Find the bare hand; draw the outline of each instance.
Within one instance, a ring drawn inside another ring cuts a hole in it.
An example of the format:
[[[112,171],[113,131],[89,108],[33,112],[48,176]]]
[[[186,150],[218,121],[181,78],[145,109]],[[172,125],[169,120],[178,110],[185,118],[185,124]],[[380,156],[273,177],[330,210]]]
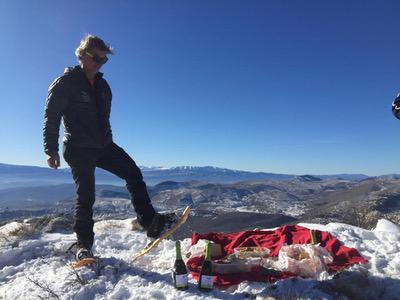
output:
[[[49,166],[50,167],[54,169],[58,169],[59,166],[60,168],[60,158],[58,153],[54,154],[53,155],[48,157],[47,162]]]

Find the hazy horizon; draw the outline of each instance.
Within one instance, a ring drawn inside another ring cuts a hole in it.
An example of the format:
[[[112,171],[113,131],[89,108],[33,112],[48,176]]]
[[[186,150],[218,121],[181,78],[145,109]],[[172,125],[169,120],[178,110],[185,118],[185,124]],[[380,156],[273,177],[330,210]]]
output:
[[[139,165],[139,167],[144,168],[150,168],[169,169],[189,167],[198,168],[206,168],[208,167],[222,169],[226,169],[234,171],[238,171],[254,173],[260,172],[261,173],[267,173],[278,174],[291,175],[300,176],[304,175],[323,176],[336,175],[345,174],[352,175],[350,174],[359,175],[364,175],[372,177],[376,176],[391,175],[395,175],[399,173],[393,173],[379,174],[373,175],[364,173],[354,172],[344,172],[319,174],[303,173],[279,173],[267,171],[254,171],[243,169],[233,169],[224,167],[207,165],[202,166],[186,165],[166,167],[164,166],[151,166]],[[18,166],[32,167],[47,168],[51,169],[47,166],[33,165],[19,164],[15,164],[0,162],[0,164]],[[66,164],[61,166],[58,170],[71,168]],[[103,170],[100,168],[96,168],[99,169]],[[104,171],[107,172],[109,171]]]

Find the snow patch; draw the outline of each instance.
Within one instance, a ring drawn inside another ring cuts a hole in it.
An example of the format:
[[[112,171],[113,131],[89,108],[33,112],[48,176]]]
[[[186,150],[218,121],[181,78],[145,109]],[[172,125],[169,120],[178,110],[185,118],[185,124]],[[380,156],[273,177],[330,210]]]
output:
[[[61,299],[241,299],[248,295],[284,297],[290,295],[313,299],[334,299],[328,288],[334,279],[331,275],[322,280],[314,280],[297,278],[278,281],[274,284],[244,282],[225,290],[216,289],[210,293],[201,293],[197,288],[196,282],[190,278],[188,291],[179,291],[174,289],[170,272],[174,259],[174,241],[164,240],[158,247],[133,264],[131,258],[149,242],[144,232],[132,230],[131,226],[133,219],[98,221],[95,225],[96,238],[93,251],[101,257],[100,267],[96,270],[88,268],[78,271],[79,278],[69,267],[73,259],[64,252],[75,239],[74,234],[66,234],[56,233],[27,237],[16,245],[6,240],[0,242],[0,298],[12,299],[50,298],[56,295]],[[298,224],[305,227],[330,232],[347,246],[356,248],[370,262],[365,265],[356,265],[347,270],[350,278],[344,281],[351,288],[354,284],[358,299],[378,296],[382,299],[397,299],[400,294],[400,239],[397,225],[381,219],[376,228],[372,231],[340,223],[332,223],[325,225],[304,223]],[[14,222],[0,227],[0,233],[6,234],[19,228],[22,224]],[[190,246],[190,237],[182,240],[182,250],[185,254]],[[365,288],[359,289],[356,282],[368,282]]]

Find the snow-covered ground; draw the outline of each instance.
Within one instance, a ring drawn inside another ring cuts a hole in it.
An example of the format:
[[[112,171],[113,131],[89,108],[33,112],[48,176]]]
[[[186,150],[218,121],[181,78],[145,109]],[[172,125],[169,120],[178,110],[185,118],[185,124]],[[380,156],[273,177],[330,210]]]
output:
[[[72,261],[63,251],[74,241],[74,235],[57,233],[50,234],[34,235],[21,239],[9,233],[23,229],[24,224],[10,223],[0,228],[0,299],[150,299],[235,299],[254,298],[256,294],[258,299],[268,296],[283,297],[283,299],[297,298],[306,299],[337,299],[338,292],[343,292],[353,299],[400,299],[400,231],[399,227],[385,220],[380,220],[375,229],[371,231],[343,224],[333,223],[327,225],[311,224],[299,224],[306,227],[330,232],[347,246],[357,248],[363,256],[369,260],[368,264],[354,266],[339,279],[328,278],[323,281],[296,278],[283,280],[273,284],[245,282],[228,290],[215,290],[209,293],[203,293],[198,290],[195,282],[191,279],[188,291],[179,291],[173,288],[170,272],[175,253],[173,240],[166,240],[150,253],[135,263],[131,262],[132,256],[148,243],[145,233],[131,230],[131,219],[119,221],[100,221],[95,224],[96,241],[94,248],[95,253],[102,257],[101,264],[98,270],[86,269],[74,273],[68,266]],[[190,239],[186,238],[182,244],[184,253],[189,247]]]

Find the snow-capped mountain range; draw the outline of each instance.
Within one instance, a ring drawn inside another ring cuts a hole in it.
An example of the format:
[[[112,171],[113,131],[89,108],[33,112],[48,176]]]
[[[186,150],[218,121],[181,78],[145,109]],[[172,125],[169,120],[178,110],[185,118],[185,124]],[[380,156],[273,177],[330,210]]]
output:
[[[288,174],[281,174],[261,172],[253,172],[236,170],[207,166],[203,167],[185,166],[169,168],[159,167],[143,167],[142,165],[141,169],[147,185],[155,185],[164,181],[175,181],[184,182],[197,180],[215,183],[233,183],[243,181],[268,180],[287,181],[298,177],[298,175]],[[42,167],[13,165],[0,163],[0,189],[25,186],[36,186],[52,184],[71,183],[70,168],[62,168],[58,170]],[[108,184],[123,185],[124,183],[117,177],[97,167],[96,172],[96,182],[99,184]],[[358,174],[335,174],[333,175],[304,175],[310,178],[360,180],[368,178],[368,175]]]

